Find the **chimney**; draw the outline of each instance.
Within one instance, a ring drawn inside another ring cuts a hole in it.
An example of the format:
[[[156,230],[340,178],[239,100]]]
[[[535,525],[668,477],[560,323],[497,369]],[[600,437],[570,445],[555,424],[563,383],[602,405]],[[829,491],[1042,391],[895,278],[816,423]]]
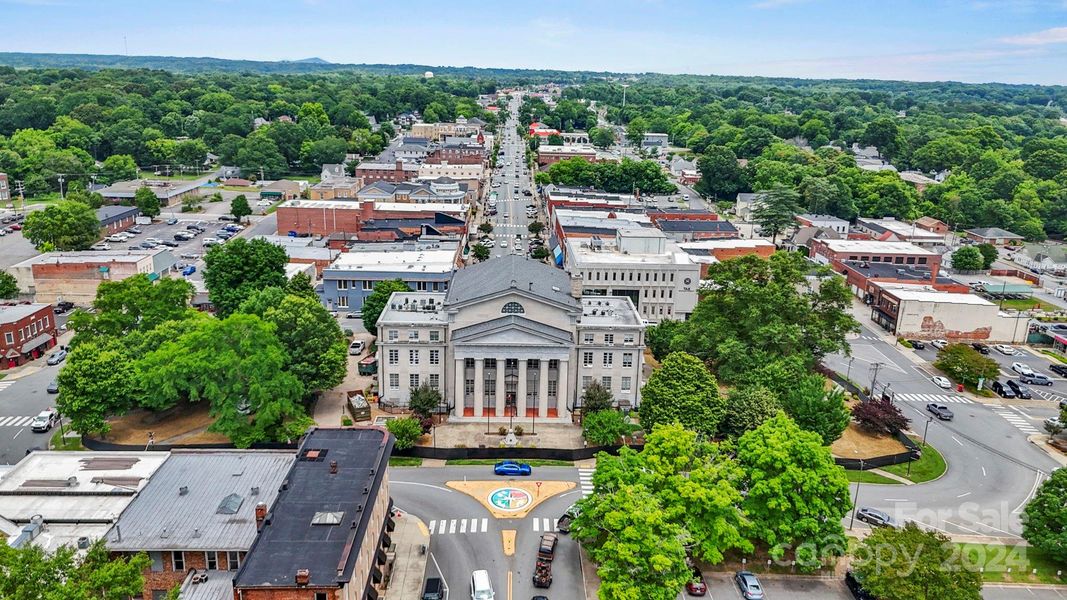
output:
[[[310,569],[297,569],[295,576],[295,581],[296,585],[301,586],[306,586],[309,584],[310,576]]]
[[[336,460],[331,460],[329,465],[330,469],[330,474],[337,474],[338,470],[338,465]]]
[[[570,280],[571,284],[571,296],[576,299],[580,299],[582,296],[582,281],[580,277],[576,275],[572,275]]]
[[[264,502],[258,502],[255,507],[255,516],[257,531],[261,529],[265,520],[267,513],[267,504]]]

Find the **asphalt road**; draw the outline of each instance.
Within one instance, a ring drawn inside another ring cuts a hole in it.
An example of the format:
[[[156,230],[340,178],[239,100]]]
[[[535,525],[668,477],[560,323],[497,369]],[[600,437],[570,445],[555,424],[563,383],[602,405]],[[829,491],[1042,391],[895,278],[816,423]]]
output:
[[[516,133],[519,99],[511,101],[510,108],[511,114],[504,126],[497,131],[502,132],[501,149],[505,157],[496,159],[498,167],[490,176],[490,190],[497,193],[497,215],[488,218],[493,225],[491,256],[495,258],[510,254],[518,254],[527,255],[529,251],[529,239],[528,224],[534,220],[527,216],[527,205],[536,203],[535,197],[521,194],[525,190],[533,191],[531,171],[526,168],[526,149],[524,141]],[[543,219],[543,212],[539,212],[538,217]]]
[[[46,392],[48,384],[56,378],[60,369],[65,363],[54,366],[48,366],[44,357],[32,363],[35,372],[16,379],[0,379],[0,464],[15,464],[25,456],[27,449],[35,447],[46,448],[55,430],[47,433],[34,433],[29,426],[31,418],[46,408],[54,407],[57,396]]]

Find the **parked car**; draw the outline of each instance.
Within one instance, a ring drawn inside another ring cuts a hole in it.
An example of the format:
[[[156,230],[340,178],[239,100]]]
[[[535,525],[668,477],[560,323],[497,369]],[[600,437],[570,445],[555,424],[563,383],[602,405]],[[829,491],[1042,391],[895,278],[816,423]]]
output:
[[[219,216],[218,219],[220,221],[237,222],[238,218],[232,215],[225,214]]]
[[[997,344],[992,347],[1000,353],[1006,355],[1014,355],[1016,352],[1012,346],[1004,344]]]
[[[9,227],[12,231],[17,231],[22,229],[21,225],[17,223],[13,224]]]
[[[907,340],[913,349],[926,349],[926,344],[919,340]]]
[[[1018,362],[1013,362],[1011,365],[1011,370],[1022,375],[1033,375],[1034,373],[1030,367],[1024,363]]]
[[[999,381],[994,381],[991,385],[990,389],[999,395],[1003,398],[1008,399],[1015,398],[1016,396],[1013,390]]]
[[[225,241],[218,238],[207,238],[203,240],[202,245],[205,247],[209,247],[223,243]]]
[[[945,389],[951,389],[952,385],[951,381],[945,377],[941,376],[932,376],[932,382],[939,387]]]
[[[877,600],[877,598],[868,592],[862,586],[851,570],[846,571],[845,580],[846,585],[852,594],[855,600]]]
[[[945,348],[948,344],[948,340],[939,339],[931,341],[931,346],[937,349],[941,349]]]
[[[164,240],[159,243],[159,245],[160,245],[172,248],[175,248],[179,246],[177,242],[169,240]]]
[[[98,242],[89,247],[91,250],[100,251],[106,251],[111,249],[110,243],[102,242]]]
[[[63,314],[68,311],[74,308],[74,303],[67,301],[58,301],[52,311],[56,314]]]
[[[136,247],[143,249],[155,249],[158,245],[157,243],[148,241],[144,241],[137,245]]]
[[[421,600],[445,600],[443,580],[439,578],[434,577],[426,580],[421,598]]]
[[[1053,382],[1049,377],[1040,373],[1034,372],[1029,375],[1020,375],[1020,381],[1027,384],[1034,385],[1052,386]]]
[[[236,224],[230,224],[223,227],[224,230],[236,233],[241,231],[245,228],[243,226]]]
[[[948,407],[942,404],[932,403],[928,403],[926,406],[926,410],[942,421],[953,421],[954,415]]]
[[[220,230],[214,234],[216,237],[223,240],[227,240],[233,237],[234,235],[233,233],[225,230]]]
[[[735,582],[739,590],[742,597],[746,600],[764,600],[764,596],[763,589],[756,575],[747,571],[739,571],[735,573]]]
[[[1067,377],[1067,365],[1061,364],[1052,364],[1047,368],[1051,371],[1060,376]]]
[[[135,235],[143,233],[142,229],[136,226],[134,226],[127,229],[126,230],[127,233],[133,234]]]
[[[182,269],[181,274],[186,277],[191,275],[196,272],[196,267],[192,265],[187,265]]]
[[[358,355],[362,354],[365,349],[366,345],[365,341],[361,340],[355,340],[350,344],[349,349],[349,355]]]
[[[124,242],[128,240],[130,236],[125,235],[121,233],[116,233],[118,234],[113,234],[105,237],[105,241],[112,242]]]
[[[51,408],[49,408],[42,411],[36,416],[32,420],[30,425],[33,432],[47,432],[54,426],[58,424],[59,418],[57,411]]]
[[[48,385],[46,389],[47,393],[52,394],[57,394],[59,391],[59,385],[57,379],[53,379]]]
[[[1045,419],[1044,424],[1047,429],[1064,429],[1064,425],[1059,418],[1054,417]]]
[[[533,473],[529,464],[508,460],[496,462],[494,469],[494,474],[506,476],[529,476]]]
[[[982,354],[986,355],[990,354],[990,350],[988,346],[980,343],[972,343],[971,346],[977,351]]]
[[[49,357],[46,361],[48,365],[57,365],[61,362],[63,362],[67,356],[67,352],[65,349],[61,348],[49,356]]]
[[[178,219],[171,217],[173,218],[170,218],[165,221],[166,225],[174,225],[178,223]]]
[[[692,574],[690,579],[685,586],[688,595],[701,597],[707,595],[708,588],[701,572],[698,567],[692,567]]]
[[[204,231],[205,229],[202,225],[197,223],[193,223],[186,226],[186,230]]]
[[[201,257],[200,256],[200,255],[196,253],[181,253],[180,258],[188,260],[195,260]]]
[[[1013,380],[1008,380],[1006,383],[1009,388],[1015,393],[1018,398],[1023,399],[1031,399],[1032,395],[1028,389],[1024,386]]]
[[[877,509],[866,507],[862,507],[857,510],[856,518],[861,521],[876,527],[896,527],[896,522],[889,514]]]

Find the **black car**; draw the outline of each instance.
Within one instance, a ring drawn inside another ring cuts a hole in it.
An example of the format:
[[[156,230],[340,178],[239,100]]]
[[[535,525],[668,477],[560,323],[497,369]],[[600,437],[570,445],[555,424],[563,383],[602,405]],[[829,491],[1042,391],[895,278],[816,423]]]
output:
[[[991,386],[992,391],[998,394],[1003,398],[1008,399],[1015,398],[1016,396],[1014,392],[1010,387],[1003,384],[999,381],[994,381]]]
[[[74,303],[67,301],[61,301],[56,303],[56,305],[52,311],[56,314],[62,314],[74,308]]]
[[[421,600],[445,600],[443,580],[435,577],[427,579],[424,588],[421,598]]]
[[[1031,399],[1032,396],[1029,390],[1024,386],[1017,382],[1013,380],[1007,380],[1007,385],[1016,395],[1019,399]]]
[[[953,420],[954,415],[948,407],[944,405],[933,403],[928,403],[926,406],[926,410],[935,416],[940,420],[945,421],[949,421]]]
[[[167,240],[163,240],[159,243],[164,246],[177,248],[179,244],[173,241]]]
[[[1067,365],[1061,364],[1051,364],[1048,368],[1052,372],[1064,377],[1067,377]]]
[[[896,527],[896,522],[890,515],[880,510],[867,507],[863,507],[857,510],[856,518],[861,521],[876,527]]]
[[[919,340],[908,340],[909,344],[911,344],[912,348],[917,349],[926,349],[926,344]]]
[[[878,600],[875,596],[866,591],[850,569],[845,574],[845,583],[855,600]]]
[[[980,343],[972,343],[971,346],[977,351],[982,354],[990,354],[990,350],[988,346]]]

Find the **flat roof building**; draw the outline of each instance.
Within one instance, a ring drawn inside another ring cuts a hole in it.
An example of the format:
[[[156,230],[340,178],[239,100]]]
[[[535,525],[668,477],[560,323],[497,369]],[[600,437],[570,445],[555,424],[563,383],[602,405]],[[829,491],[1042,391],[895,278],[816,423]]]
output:
[[[874,218],[859,218],[856,223],[857,229],[869,234],[876,240],[909,242],[924,247],[940,246],[945,244],[945,235],[932,231],[920,226],[918,222],[909,223],[891,218],[872,219]]]
[[[438,243],[439,248],[401,249],[392,249],[377,251],[352,251],[341,253],[333,263],[323,270],[323,299],[330,310],[342,310],[361,311],[365,300],[382,281],[401,279],[414,291],[445,292],[457,266],[458,243]]]
[[[1021,313],[1004,313],[992,302],[972,293],[952,293],[941,291],[926,285],[891,283],[872,283],[871,319],[887,331],[908,339],[943,339],[953,342],[1000,342],[1017,343],[1025,340],[1029,332],[1029,318]]]
[[[103,281],[119,281],[137,274],[144,274],[155,279],[173,270],[176,260],[168,248],[148,250],[122,250],[67,252],[46,252],[12,265],[8,270],[15,278],[22,293],[31,294],[40,302],[70,301],[80,304],[89,304],[95,297],[98,286]]]

